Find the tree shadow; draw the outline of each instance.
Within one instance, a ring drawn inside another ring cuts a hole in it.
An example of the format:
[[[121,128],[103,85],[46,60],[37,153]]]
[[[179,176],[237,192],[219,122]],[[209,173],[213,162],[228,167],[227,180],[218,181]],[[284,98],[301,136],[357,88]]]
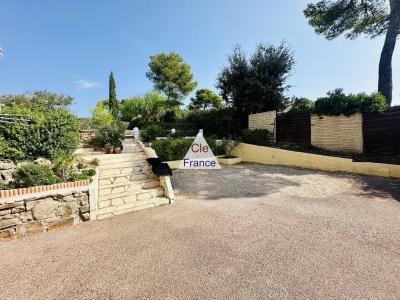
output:
[[[302,183],[299,176],[318,174],[335,178],[344,178],[355,180],[360,186],[360,195],[368,197],[382,197],[386,198],[391,197],[400,202],[400,181],[396,179],[375,176],[357,175],[345,173],[329,172],[314,170],[301,169],[282,166],[274,166],[252,163],[241,163],[243,164],[232,166],[222,166],[222,170],[177,170],[173,172],[172,180],[174,189],[178,197],[181,196],[201,200],[214,200],[244,198],[255,198],[269,195],[275,193],[287,187],[300,187]],[[321,199],[328,195],[321,194]]]
[[[362,196],[373,197],[392,198],[400,202],[400,180],[395,178],[382,177],[376,176],[357,176],[356,180],[360,183],[361,189],[363,192]]]
[[[268,195],[274,193],[285,187],[292,186],[299,186],[300,184],[294,181],[278,176],[279,172],[274,174],[265,169],[263,165],[251,164],[242,164],[240,165],[227,167],[223,166],[221,170],[180,170],[174,171],[172,179],[174,189],[177,195],[189,196],[189,197],[202,200],[213,200],[243,198],[255,198]]]

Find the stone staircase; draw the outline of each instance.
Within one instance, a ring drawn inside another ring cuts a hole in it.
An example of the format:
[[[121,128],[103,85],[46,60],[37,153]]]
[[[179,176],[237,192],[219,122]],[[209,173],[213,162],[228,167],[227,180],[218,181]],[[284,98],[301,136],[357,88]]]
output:
[[[102,219],[141,209],[153,207],[165,204],[169,204],[169,200],[165,195],[164,189],[160,184],[160,179],[151,171],[151,167],[146,160],[147,156],[138,144],[131,139],[124,141],[123,149],[123,153],[119,154],[104,154],[96,156],[100,161],[98,169],[98,184],[97,188],[98,192],[97,203],[97,219]]]

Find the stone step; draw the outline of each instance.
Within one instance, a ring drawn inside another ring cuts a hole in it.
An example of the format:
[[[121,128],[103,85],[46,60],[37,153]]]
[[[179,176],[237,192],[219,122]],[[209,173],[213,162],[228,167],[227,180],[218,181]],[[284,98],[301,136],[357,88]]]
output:
[[[152,179],[148,179],[146,180],[134,181],[126,183],[120,183],[105,185],[99,185],[98,193],[100,197],[101,196],[131,192],[134,192],[138,190],[146,189],[155,188],[160,186],[160,183],[158,179],[156,180]]]
[[[148,157],[143,153],[142,152],[140,153],[134,153],[136,154],[131,153],[127,154],[123,154],[113,157],[108,158],[104,158],[100,160],[100,165],[111,164],[111,163],[122,162],[127,162],[139,160],[144,160]]]
[[[139,160],[126,161],[109,163],[105,164],[100,164],[99,169],[102,170],[114,169],[121,168],[126,168],[140,166],[150,166],[148,162],[147,161],[143,159],[139,159]]]
[[[100,202],[106,201],[110,201],[114,200],[114,202],[117,201],[113,199],[120,199],[124,201],[124,203],[129,202],[140,200],[143,200],[164,195],[164,189],[161,187],[154,187],[156,188],[144,189],[140,189],[133,191],[117,193],[115,193],[108,195],[99,196],[98,204],[100,209],[106,205],[106,204]],[[113,205],[117,205],[119,204],[115,204]]]
[[[150,166],[146,163],[148,162],[143,162],[143,163],[130,166],[122,165],[124,166],[109,167],[102,169],[99,170],[99,178],[107,178],[111,176],[127,175],[142,174],[151,174],[152,172]]]
[[[110,181],[111,183],[110,179],[114,179],[115,178],[117,182],[119,178],[127,178],[131,181],[145,179],[154,179],[158,178],[154,173],[147,171],[149,172],[134,174],[129,174],[109,175],[103,175],[99,177],[99,184],[107,184],[103,182],[105,182]]]
[[[114,215],[119,215],[143,209],[157,207],[157,206],[169,204],[169,199],[165,197],[155,197],[150,199],[146,200],[137,201],[126,203],[116,206],[110,206],[102,208],[97,210],[98,219],[104,219],[110,217]]]

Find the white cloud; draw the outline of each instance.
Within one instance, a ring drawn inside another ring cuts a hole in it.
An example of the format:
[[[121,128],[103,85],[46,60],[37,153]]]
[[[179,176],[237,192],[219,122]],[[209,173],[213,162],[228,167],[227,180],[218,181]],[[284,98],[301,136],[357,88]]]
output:
[[[91,89],[95,88],[99,86],[99,83],[95,81],[89,80],[81,79],[79,80],[73,81],[73,84],[76,85],[77,89],[79,90],[86,89],[84,90]]]

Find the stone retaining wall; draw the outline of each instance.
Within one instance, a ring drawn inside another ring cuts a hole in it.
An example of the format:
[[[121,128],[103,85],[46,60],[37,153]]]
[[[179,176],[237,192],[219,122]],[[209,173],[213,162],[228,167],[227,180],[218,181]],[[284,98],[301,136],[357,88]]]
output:
[[[90,216],[89,193],[88,188],[83,189],[52,191],[52,194],[46,193],[42,193],[30,195],[25,195],[20,197],[0,199],[0,241],[6,239],[10,239],[47,231],[55,229],[59,227],[72,225],[89,220]]]

